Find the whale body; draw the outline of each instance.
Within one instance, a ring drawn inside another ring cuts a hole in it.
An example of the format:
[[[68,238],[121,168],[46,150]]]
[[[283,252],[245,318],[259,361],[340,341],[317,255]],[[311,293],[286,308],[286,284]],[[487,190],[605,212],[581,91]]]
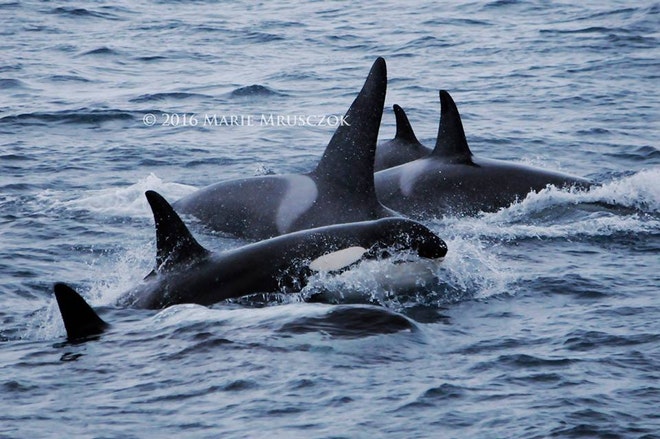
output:
[[[170,204],[156,192],[147,190],[146,195],[153,212],[156,231],[156,268],[135,287],[124,293],[117,302],[117,306],[150,309],[159,309],[177,304],[190,303],[209,305],[228,299],[259,293],[301,291],[308,277],[316,272],[333,272],[342,270],[363,259],[379,257],[393,251],[411,251],[421,258],[436,259],[444,257],[447,251],[444,241],[423,225],[405,218],[390,218],[309,229],[288,234],[218,253],[211,252],[199,244]],[[73,289],[63,284],[56,284],[55,291],[67,332],[71,338],[102,332],[108,324],[90,314],[90,309]]]
[[[299,230],[334,224],[363,221],[399,215],[383,206],[377,199],[373,179],[373,168],[378,132],[382,116],[387,82],[386,65],[384,59],[378,58],[373,65],[363,87],[343,118],[347,123],[337,128],[316,168],[307,174],[271,175],[221,181],[201,189],[175,202],[174,207],[180,213],[192,215],[213,230],[248,239],[264,239]]]
[[[378,198],[384,205],[413,218],[424,219],[446,215],[471,214],[498,210],[526,197],[532,191],[538,192],[551,185],[561,188],[574,187],[585,189],[593,185],[589,180],[567,174],[502,160],[474,157],[468,145],[458,109],[448,92],[440,90],[441,116],[435,148],[430,155],[398,166],[375,173],[375,182]]]
[[[374,166],[374,171],[376,172],[393,167],[428,156],[433,151],[419,142],[404,110],[398,104],[393,105],[396,122],[396,130],[395,137],[388,141],[378,144],[376,151]]]

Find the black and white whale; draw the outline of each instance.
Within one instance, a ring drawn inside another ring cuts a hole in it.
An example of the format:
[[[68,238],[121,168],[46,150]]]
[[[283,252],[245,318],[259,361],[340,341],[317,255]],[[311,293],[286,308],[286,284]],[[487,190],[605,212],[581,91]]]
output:
[[[223,181],[203,188],[175,202],[174,207],[180,213],[193,215],[205,225],[214,230],[249,239],[263,239],[299,230],[327,225],[377,219],[398,215],[377,202],[373,181],[373,166],[378,133],[383,111],[387,79],[385,59],[378,58],[373,65],[362,89],[343,118],[348,123],[337,128],[316,168],[307,174],[271,175]]]
[[[395,137],[388,141],[378,144],[376,151],[374,166],[374,171],[376,172],[393,167],[428,156],[433,150],[420,143],[416,136],[408,118],[404,110],[398,104],[393,105],[396,122],[396,130]]]
[[[533,191],[540,191],[548,186],[588,188],[592,183],[583,178],[530,166],[501,160],[474,157],[468,145],[459,112],[449,93],[440,90],[441,115],[435,148],[430,156],[375,173],[375,182],[378,198],[386,206],[406,215],[417,218],[436,217],[449,214],[473,214],[483,211],[494,211],[511,204]]]
[[[331,272],[344,269],[365,258],[377,257],[392,251],[412,251],[422,258],[435,259],[444,257],[447,251],[445,242],[423,225],[411,220],[402,218],[390,218],[309,229],[280,236],[220,253],[212,253],[198,243],[169,203],[156,192],[148,191],[146,195],[154,216],[156,232],[156,268],[138,285],[121,296],[117,304],[121,306],[148,309],[160,309],[172,305],[186,303],[209,305],[228,299],[259,293],[298,291],[305,285],[307,277],[316,272]],[[81,301],[73,296],[70,288],[63,284],[56,284],[55,292],[69,338],[78,338],[83,334],[90,335],[103,326],[102,322],[90,317]],[[78,323],[77,315],[88,316]]]

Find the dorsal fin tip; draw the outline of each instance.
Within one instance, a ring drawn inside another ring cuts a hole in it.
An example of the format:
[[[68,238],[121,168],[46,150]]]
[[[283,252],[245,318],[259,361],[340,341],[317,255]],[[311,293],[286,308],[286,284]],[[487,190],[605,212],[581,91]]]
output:
[[[373,181],[373,170],[377,140],[384,106],[387,83],[387,70],[385,61],[382,57],[378,57],[372,66],[362,88],[346,113],[343,119],[346,123],[340,125],[336,130],[315,170],[311,173],[317,177],[331,181],[347,181],[350,177],[351,185],[345,189],[355,193],[365,194],[376,202],[375,191]]]
[[[399,139],[415,143],[419,143],[419,142],[413,130],[407,115],[402,107],[396,104],[393,105],[393,110],[395,114],[396,122],[396,132],[395,139]]]
[[[151,207],[154,218],[156,233],[156,245],[157,249],[156,260],[156,271],[167,270],[175,265],[187,263],[206,256],[210,253],[197,242],[179,216],[168,202],[158,193],[152,190],[147,190],[145,195]]]
[[[469,148],[465,134],[460,114],[454,101],[450,94],[445,90],[440,90],[439,94],[441,106],[441,114],[436,143],[432,155],[438,157],[442,157],[453,163],[473,164],[471,157],[472,153]]]
[[[444,90],[439,90],[439,94],[441,106],[441,112],[445,113],[450,112],[458,113],[458,110],[454,100],[451,96],[448,91]]]

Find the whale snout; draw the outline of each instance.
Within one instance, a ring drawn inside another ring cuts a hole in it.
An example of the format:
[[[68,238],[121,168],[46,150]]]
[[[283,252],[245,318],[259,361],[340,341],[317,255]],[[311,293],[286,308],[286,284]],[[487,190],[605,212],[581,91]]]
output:
[[[416,251],[420,257],[431,259],[436,259],[443,258],[447,253],[447,245],[442,239],[429,230],[429,234],[419,236]]]
[[[404,242],[405,246],[415,251],[419,257],[430,259],[434,259],[443,258],[446,254],[448,249],[444,240],[443,240],[427,227],[413,220],[399,220],[399,233]]]

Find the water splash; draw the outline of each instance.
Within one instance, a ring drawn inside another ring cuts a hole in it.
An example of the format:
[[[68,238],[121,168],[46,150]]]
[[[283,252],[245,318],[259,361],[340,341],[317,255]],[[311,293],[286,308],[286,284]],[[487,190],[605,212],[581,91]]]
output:
[[[66,333],[55,299],[53,298],[46,307],[35,312],[27,319],[30,323],[25,328],[20,338],[24,340],[51,340],[59,338],[65,335]]]
[[[114,305],[124,293],[134,287],[155,267],[155,240],[141,245],[132,246],[117,254],[111,258],[102,260],[90,268],[89,276],[92,280],[87,296],[91,305],[96,306]]]
[[[399,312],[418,305],[440,307],[458,301],[484,298],[503,293],[515,293],[516,277],[493,248],[493,241],[507,242],[523,238],[546,239],[585,236],[609,236],[616,233],[652,233],[660,230],[660,221],[657,217],[660,204],[660,169],[650,169],[616,179],[587,191],[548,188],[538,193],[532,193],[523,200],[497,212],[485,214],[475,218],[448,218],[428,224],[448,243],[450,251],[441,264],[420,260],[405,260],[410,255],[398,255],[388,260],[365,261],[352,269],[339,274],[320,273],[313,276],[300,294],[276,294],[266,298],[266,305],[281,304],[290,305],[321,294],[324,301],[339,303],[374,303]],[[130,247],[109,258],[98,260],[88,267],[88,279],[93,279],[83,293],[93,306],[113,305],[122,293],[135,285],[152,269],[154,242],[147,242],[142,245]],[[174,200],[193,191],[194,187],[166,182],[151,174],[128,187],[97,190],[76,199],[60,202],[62,207],[99,213],[135,217],[151,217],[143,192],[153,188]],[[54,301],[33,316],[34,324],[25,336],[30,339],[50,339],[62,334],[63,329]]]
[[[638,209],[643,212],[656,214],[660,212],[660,167],[655,167],[650,169],[646,169],[629,176],[608,183],[602,186],[593,188],[584,195],[585,200],[581,202],[600,202]]]
[[[486,297],[512,291],[510,286],[514,278],[500,262],[496,254],[488,251],[482,242],[458,237],[446,239],[449,249],[448,254],[441,262],[421,259],[405,254],[398,254],[389,259],[364,261],[352,269],[339,274],[321,273],[312,276],[302,292],[303,297],[334,303],[371,303],[385,306],[396,311],[402,311],[410,307],[421,305],[435,307],[440,307],[460,301]]]
[[[551,186],[537,193],[531,193],[524,199],[494,213],[484,213],[476,217],[447,217],[434,223],[443,232],[451,235],[505,241],[530,238],[534,239],[573,238],[609,236],[620,233],[657,233],[660,228],[660,168],[653,168],[613,180],[600,186],[596,186],[586,191],[571,189],[560,189]]]
[[[551,186],[538,193],[531,193],[523,200],[502,211],[506,215],[526,216],[537,211],[543,211],[554,206],[596,203],[634,209],[647,213],[660,213],[660,167],[640,171],[632,175],[613,180],[600,186],[595,186],[586,191],[557,189]]]
[[[60,206],[69,209],[84,210],[105,215],[145,218],[151,218],[151,212],[144,194],[148,190],[155,190],[172,202],[195,191],[195,187],[177,183],[164,181],[152,173],[141,179],[136,183],[126,187],[101,189],[86,192],[82,197],[71,200],[59,202]]]

